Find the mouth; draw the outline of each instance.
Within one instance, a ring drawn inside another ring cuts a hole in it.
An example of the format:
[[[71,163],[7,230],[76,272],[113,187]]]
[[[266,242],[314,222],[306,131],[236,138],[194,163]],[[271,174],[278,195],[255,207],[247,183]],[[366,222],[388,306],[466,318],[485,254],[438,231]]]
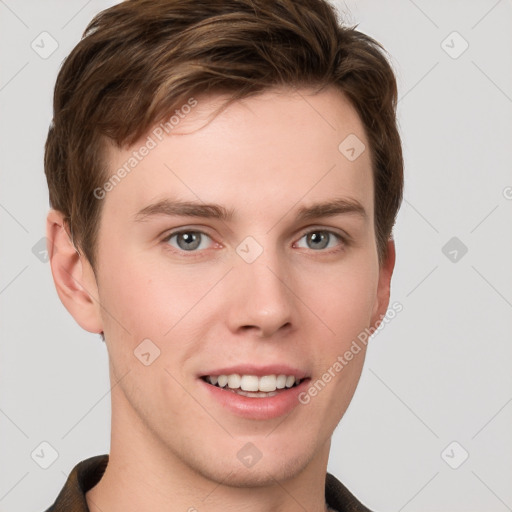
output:
[[[304,381],[309,379],[307,377],[303,378],[294,375],[280,374],[272,374],[259,376],[248,374],[235,374],[206,375],[199,377],[205,382],[210,385],[221,389],[225,391],[235,393],[241,396],[252,398],[267,398],[275,396],[292,388],[298,387]]]
[[[241,364],[229,367],[205,369],[196,376],[198,380],[208,397],[229,413],[246,419],[264,421],[286,416],[301,404],[299,397],[310,384],[311,376],[309,372],[290,365],[280,364],[255,365],[251,364]]]

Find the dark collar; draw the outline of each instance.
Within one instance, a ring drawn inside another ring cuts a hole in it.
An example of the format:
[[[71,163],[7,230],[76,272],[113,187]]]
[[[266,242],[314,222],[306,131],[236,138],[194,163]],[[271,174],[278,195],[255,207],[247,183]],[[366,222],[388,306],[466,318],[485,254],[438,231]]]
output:
[[[100,480],[108,464],[109,455],[98,455],[82,461],[75,466],[69,475],[67,480],[64,486],[60,492],[54,504],[48,508],[45,512],[89,512],[85,496],[86,492],[97,484]],[[326,501],[330,507],[339,512],[372,512],[365,507],[352,495],[348,489],[331,474],[327,473],[326,476],[325,495]]]

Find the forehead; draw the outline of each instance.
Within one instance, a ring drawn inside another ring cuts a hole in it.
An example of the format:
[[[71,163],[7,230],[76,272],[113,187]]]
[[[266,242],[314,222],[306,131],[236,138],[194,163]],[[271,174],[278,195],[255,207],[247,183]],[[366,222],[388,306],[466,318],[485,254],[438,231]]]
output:
[[[187,102],[188,107],[176,110],[167,122],[156,126],[130,148],[118,149],[110,146],[107,154],[110,177],[124,168],[123,177],[108,192],[104,209],[114,208],[130,216],[151,202],[166,197],[220,203],[235,209],[252,208],[252,213],[262,208],[271,208],[277,215],[280,206],[289,208],[293,204],[342,195],[359,200],[370,214],[373,207],[373,192],[370,151],[361,119],[346,97],[338,89],[330,88],[313,95],[311,90],[276,89],[237,101],[212,118],[212,114],[226,99],[222,96],[198,96]]]

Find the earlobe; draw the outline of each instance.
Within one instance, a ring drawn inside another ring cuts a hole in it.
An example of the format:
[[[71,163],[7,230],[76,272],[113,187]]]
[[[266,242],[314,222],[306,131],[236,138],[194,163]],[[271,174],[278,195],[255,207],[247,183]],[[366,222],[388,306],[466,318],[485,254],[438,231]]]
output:
[[[395,264],[396,256],[394,240],[390,239],[387,244],[387,255],[385,259],[381,264],[379,270],[379,277],[376,300],[374,310],[372,315],[371,324],[373,326],[385,316],[389,305],[391,280]]]
[[[98,333],[103,331],[96,280],[91,267],[85,256],[80,254],[75,247],[67,230],[68,228],[62,213],[53,209],[48,212],[46,227],[46,233],[49,259],[52,273],[57,292],[62,303],[81,327],[90,332]]]

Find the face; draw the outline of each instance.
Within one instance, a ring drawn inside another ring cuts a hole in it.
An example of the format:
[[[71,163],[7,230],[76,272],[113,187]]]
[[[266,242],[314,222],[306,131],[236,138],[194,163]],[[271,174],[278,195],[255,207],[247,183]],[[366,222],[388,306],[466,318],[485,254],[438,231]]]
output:
[[[320,459],[326,461],[331,434],[349,405],[362,369],[365,346],[339,369],[340,360],[360,333],[386,313],[390,272],[379,265],[375,238],[373,188],[370,153],[367,148],[354,161],[338,147],[352,133],[369,149],[362,122],[343,94],[333,89],[318,93],[275,90],[235,103],[207,124],[206,117],[219,104],[218,98],[196,98],[197,102],[168,135],[149,133],[155,144],[130,172],[105,194],[99,233],[94,289],[98,299],[97,315],[106,339],[113,383],[121,379],[112,392],[113,438],[180,462],[186,469],[217,481],[231,471],[231,485],[263,485],[271,475],[278,480],[292,476]],[[147,140],[147,136],[129,149],[110,148],[108,156],[111,173],[122,167]],[[253,397],[247,390],[275,390]],[[230,390],[230,386],[247,388],[242,394]],[[217,386],[226,380],[229,376],[226,390]]]

